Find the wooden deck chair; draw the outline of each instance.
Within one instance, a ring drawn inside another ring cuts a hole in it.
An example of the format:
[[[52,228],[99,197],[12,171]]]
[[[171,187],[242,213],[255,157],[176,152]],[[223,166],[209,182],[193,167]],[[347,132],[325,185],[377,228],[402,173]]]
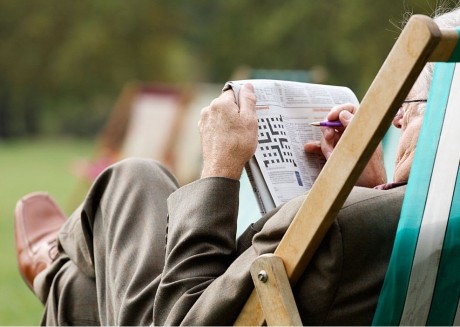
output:
[[[393,118],[427,61],[442,62],[459,59],[459,50],[454,50],[459,36],[457,30],[440,30],[433,20],[425,16],[415,15],[408,22],[362,101],[358,112],[352,122],[344,133],[336,148],[310,191],[274,253],[270,255],[264,255],[255,260],[251,268],[251,272],[256,289],[251,294],[234,325],[262,325],[265,320],[268,325],[302,325],[295,303],[291,288],[296,282],[308,264],[371,156],[390,125]],[[459,293],[457,288],[452,296],[456,305]],[[379,316],[380,304],[374,323],[380,324]],[[456,181],[457,171],[454,173],[448,181]],[[454,202],[458,205],[458,192],[454,192]],[[415,325],[433,322],[429,320],[424,322],[416,320]],[[457,264],[451,267],[453,273],[457,273]],[[456,164],[458,168],[458,156],[460,152],[457,147],[456,151],[457,159]],[[451,232],[447,238],[459,237]],[[412,320],[401,320],[402,323],[412,323]],[[383,321],[383,324],[393,324],[393,321]],[[391,311],[392,303],[385,308]],[[416,182],[418,177],[410,178]],[[441,296],[437,292],[432,296]],[[386,311],[380,311],[384,316]],[[460,257],[457,253],[457,262]]]
[[[98,145],[93,159],[81,174],[91,183],[101,171],[114,162],[129,157],[143,157],[157,159],[172,167],[175,163],[172,151],[176,136],[183,122],[183,114],[189,100],[188,93],[178,86],[149,83],[142,83],[135,82],[126,84],[118,98],[109,118],[99,137]]]
[[[152,150],[153,145],[144,145],[142,136],[149,133],[154,133],[158,132],[158,121],[160,117],[166,122],[160,127],[167,126],[173,126],[176,122],[180,105],[184,98],[181,89],[175,86],[150,83],[131,82],[126,84],[119,96],[108,120],[100,136],[99,147],[103,149],[107,149],[122,158],[131,155],[163,155],[162,147]],[[144,116],[153,116],[153,119],[147,121],[147,127],[142,124]]]
[[[174,159],[171,154],[175,136],[180,129],[182,121],[184,108],[187,101],[181,89],[169,86],[153,85],[139,85],[136,95],[131,104],[129,119],[125,137],[122,144],[121,155],[123,158],[130,157],[140,157],[156,159],[166,163],[171,168],[174,164]]]
[[[112,164],[128,157],[141,157],[155,159],[161,161],[170,169],[174,170],[175,161],[173,149],[175,138],[183,122],[183,113],[188,102],[188,94],[179,86],[154,83],[129,82],[124,86],[99,137],[93,158],[89,160],[80,160],[74,164],[74,170],[80,181],[70,198],[69,207],[78,206],[91,184],[102,171]]]

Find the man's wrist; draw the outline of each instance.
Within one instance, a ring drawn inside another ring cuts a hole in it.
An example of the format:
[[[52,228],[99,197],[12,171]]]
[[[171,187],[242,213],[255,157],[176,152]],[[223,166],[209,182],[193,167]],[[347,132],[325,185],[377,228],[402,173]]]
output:
[[[237,180],[239,180],[241,176],[243,167],[237,167],[239,168],[233,167],[232,168],[226,167],[204,167],[202,171],[201,178],[214,177],[222,177]]]

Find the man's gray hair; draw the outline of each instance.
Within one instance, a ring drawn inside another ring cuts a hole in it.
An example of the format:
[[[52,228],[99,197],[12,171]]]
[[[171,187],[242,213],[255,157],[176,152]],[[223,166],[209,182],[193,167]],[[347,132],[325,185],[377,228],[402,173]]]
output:
[[[427,99],[432,78],[433,74],[434,64],[429,62],[424,68],[421,73],[415,84],[411,92],[411,97],[419,99]],[[453,10],[448,11],[441,6],[434,12],[434,20],[440,28],[451,28],[460,27],[460,6]],[[420,110],[424,110],[425,105],[418,106]]]

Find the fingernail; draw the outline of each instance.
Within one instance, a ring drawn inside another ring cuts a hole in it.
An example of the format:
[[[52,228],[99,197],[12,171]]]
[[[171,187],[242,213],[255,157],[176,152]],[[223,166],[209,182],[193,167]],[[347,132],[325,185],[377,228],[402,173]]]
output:
[[[351,119],[353,115],[350,112],[346,111],[342,111],[340,114],[342,117],[343,118],[348,121],[349,120]]]
[[[251,83],[247,83],[243,85],[243,87],[248,89],[250,91],[254,92],[254,88],[252,84]]]

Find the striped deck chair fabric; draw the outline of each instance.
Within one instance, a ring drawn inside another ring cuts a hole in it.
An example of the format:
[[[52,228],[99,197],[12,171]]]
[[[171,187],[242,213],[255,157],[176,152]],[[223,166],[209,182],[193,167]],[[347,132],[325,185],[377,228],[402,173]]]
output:
[[[436,63],[425,116],[419,139],[403,205],[392,255],[372,325],[460,325],[459,297],[460,293],[460,177],[459,173],[460,151],[460,65],[454,63],[460,61],[460,46],[457,46],[448,63]]]

